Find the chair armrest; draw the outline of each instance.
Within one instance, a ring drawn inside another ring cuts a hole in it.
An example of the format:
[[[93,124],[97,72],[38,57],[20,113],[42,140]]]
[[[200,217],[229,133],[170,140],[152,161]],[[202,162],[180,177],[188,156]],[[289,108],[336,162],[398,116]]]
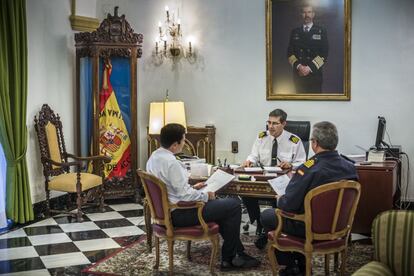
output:
[[[284,211],[280,209],[275,209],[280,212],[281,217],[282,217],[294,220],[301,221],[305,222],[305,218],[304,214],[297,214],[289,212]]]
[[[274,231],[274,236],[276,241],[278,236],[279,237],[282,231],[283,222],[282,217],[294,220],[301,221],[305,222],[305,218],[304,214],[300,214],[300,215],[297,214],[284,211],[278,208],[275,209],[275,214],[278,221],[277,226],[277,227]]]
[[[174,204],[170,204],[169,206],[170,210],[174,208],[177,209],[192,209],[197,208],[197,212],[199,221],[205,235],[209,234],[208,233],[208,226],[202,216],[202,211],[205,204],[204,202],[200,201],[192,201],[184,202],[186,201],[181,201]]]

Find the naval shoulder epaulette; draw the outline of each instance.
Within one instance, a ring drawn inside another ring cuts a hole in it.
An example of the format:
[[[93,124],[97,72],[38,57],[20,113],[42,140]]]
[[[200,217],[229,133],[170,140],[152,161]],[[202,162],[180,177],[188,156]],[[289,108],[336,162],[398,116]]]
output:
[[[315,161],[314,159],[310,159],[303,163],[303,165],[307,168],[311,168],[313,165],[314,167]]]
[[[289,139],[290,141],[296,144],[300,141],[300,138],[294,135],[291,135]]]
[[[258,138],[262,138],[267,136],[267,132],[265,131],[263,131],[258,134]]]

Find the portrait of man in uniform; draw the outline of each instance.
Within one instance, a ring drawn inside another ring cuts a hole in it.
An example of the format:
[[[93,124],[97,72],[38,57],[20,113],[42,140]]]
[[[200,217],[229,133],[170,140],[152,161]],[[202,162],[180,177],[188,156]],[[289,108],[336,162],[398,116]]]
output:
[[[282,99],[291,100],[350,100],[350,0],[266,0],[266,12],[267,96],[267,100],[278,100]]]

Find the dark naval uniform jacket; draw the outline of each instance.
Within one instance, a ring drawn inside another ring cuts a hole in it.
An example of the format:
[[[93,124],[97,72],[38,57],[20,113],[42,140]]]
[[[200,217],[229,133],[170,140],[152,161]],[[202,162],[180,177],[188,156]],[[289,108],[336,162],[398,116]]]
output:
[[[315,154],[315,155],[299,167],[287,186],[285,194],[278,199],[277,203],[277,207],[285,211],[300,214],[304,214],[304,199],[308,191],[319,186],[332,182],[343,180],[357,180],[358,178],[356,169],[354,164],[343,158],[335,151],[326,151]],[[294,235],[304,236],[305,230],[304,223],[290,220],[285,221],[289,232]]]
[[[289,62],[292,66],[293,72],[293,79],[295,84],[296,92],[318,93],[322,92],[322,68],[327,61],[328,53],[328,42],[326,30],[320,26],[314,24],[308,32],[303,31],[303,26],[293,29],[291,33],[287,54]],[[308,76],[299,76],[298,73],[297,68],[300,63],[305,66],[309,66],[312,71]]]

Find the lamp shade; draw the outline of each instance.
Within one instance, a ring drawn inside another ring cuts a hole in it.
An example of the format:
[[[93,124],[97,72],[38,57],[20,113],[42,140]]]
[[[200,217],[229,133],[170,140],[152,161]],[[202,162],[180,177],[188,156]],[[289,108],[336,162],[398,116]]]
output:
[[[186,121],[184,103],[182,102],[171,102],[168,101],[164,102],[156,102],[150,103],[149,128],[149,134],[160,134],[161,128],[167,124],[171,123],[175,123],[183,125],[186,129]]]

